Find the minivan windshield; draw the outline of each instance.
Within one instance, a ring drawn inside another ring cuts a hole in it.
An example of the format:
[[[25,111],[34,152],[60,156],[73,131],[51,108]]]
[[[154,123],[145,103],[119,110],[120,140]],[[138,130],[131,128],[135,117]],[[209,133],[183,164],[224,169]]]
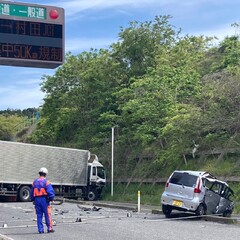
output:
[[[198,177],[190,174],[189,173],[181,172],[174,172],[169,182],[170,183],[179,185],[183,185],[189,187],[195,187],[196,183]]]

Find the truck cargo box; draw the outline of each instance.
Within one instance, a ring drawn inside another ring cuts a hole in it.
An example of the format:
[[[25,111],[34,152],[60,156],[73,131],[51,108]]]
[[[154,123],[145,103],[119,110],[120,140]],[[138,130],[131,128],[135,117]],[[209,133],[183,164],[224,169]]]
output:
[[[88,161],[90,154],[89,150],[83,150],[48,146],[22,143],[0,141],[0,183],[8,183],[31,184],[33,180],[38,177],[38,172],[41,167],[47,167],[49,174],[48,176],[52,184],[59,185],[66,185],[85,186],[87,185]]]

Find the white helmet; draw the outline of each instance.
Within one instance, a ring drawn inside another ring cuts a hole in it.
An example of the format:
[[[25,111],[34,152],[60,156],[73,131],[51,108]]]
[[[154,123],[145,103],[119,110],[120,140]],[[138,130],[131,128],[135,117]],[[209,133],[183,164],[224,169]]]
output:
[[[40,167],[39,174],[42,173],[46,174],[47,176],[48,172],[47,168],[43,167],[41,169]]]

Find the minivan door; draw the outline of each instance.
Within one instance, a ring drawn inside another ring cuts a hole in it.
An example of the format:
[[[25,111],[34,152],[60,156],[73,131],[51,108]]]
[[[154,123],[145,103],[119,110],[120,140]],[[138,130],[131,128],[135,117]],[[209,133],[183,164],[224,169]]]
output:
[[[225,184],[221,192],[221,198],[218,206],[217,209],[216,213],[219,214],[231,213],[233,209],[233,204],[231,200],[232,194],[233,196],[233,191],[226,185]]]
[[[207,207],[207,214],[215,214],[221,198],[220,194],[223,186],[219,183],[214,181],[215,182],[210,182],[206,181],[209,182],[206,184],[211,186],[210,187],[209,189],[206,189],[205,198],[204,200]]]

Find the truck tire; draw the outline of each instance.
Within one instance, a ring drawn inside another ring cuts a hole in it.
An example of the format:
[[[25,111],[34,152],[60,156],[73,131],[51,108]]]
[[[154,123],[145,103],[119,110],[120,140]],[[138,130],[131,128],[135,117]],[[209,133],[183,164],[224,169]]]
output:
[[[24,202],[29,202],[30,200],[30,187],[28,186],[23,186],[19,189],[18,196],[19,201]]]
[[[87,200],[92,201],[97,200],[97,194],[96,190],[92,189],[90,190],[89,191],[87,196]]]

